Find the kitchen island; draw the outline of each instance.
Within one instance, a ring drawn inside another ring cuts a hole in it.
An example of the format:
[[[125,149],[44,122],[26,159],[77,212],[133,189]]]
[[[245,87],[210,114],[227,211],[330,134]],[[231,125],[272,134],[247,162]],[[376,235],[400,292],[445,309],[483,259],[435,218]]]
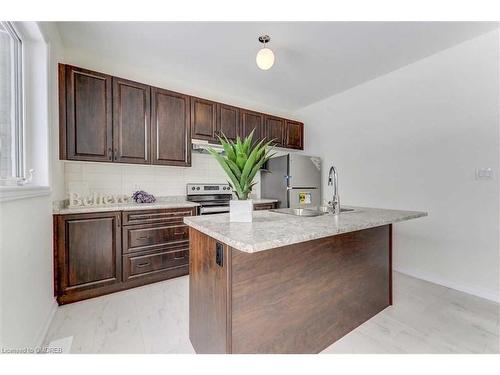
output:
[[[315,217],[299,217],[270,211],[255,212],[253,223],[230,223],[228,214],[184,218],[184,222],[189,226],[190,248],[189,270],[190,274],[190,340],[197,353],[318,353],[365,321],[392,304],[392,224],[424,216],[423,212],[388,210],[368,208],[354,208],[354,211],[333,215],[329,214]]]

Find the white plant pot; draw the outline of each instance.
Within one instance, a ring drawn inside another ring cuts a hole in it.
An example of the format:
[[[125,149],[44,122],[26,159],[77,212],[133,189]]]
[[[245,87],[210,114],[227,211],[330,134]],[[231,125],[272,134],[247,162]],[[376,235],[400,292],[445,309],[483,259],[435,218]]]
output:
[[[252,222],[253,216],[253,201],[250,199],[246,200],[230,200],[230,222]]]

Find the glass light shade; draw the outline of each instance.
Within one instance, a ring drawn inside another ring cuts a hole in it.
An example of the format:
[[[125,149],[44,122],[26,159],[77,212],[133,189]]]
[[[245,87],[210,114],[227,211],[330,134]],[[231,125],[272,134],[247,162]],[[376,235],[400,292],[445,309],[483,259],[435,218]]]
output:
[[[269,69],[273,66],[275,58],[274,59],[274,54],[272,50],[268,48],[261,48],[263,49],[259,50],[256,56],[256,62],[258,67],[263,70],[267,70]]]

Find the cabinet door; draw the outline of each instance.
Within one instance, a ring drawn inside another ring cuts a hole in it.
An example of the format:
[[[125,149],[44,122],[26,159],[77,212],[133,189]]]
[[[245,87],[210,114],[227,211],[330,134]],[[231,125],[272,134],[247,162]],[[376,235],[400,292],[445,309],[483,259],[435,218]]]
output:
[[[285,120],[281,118],[266,115],[265,120],[265,124],[266,136],[267,140],[273,140],[273,145],[280,147],[284,147],[285,129]]]
[[[113,78],[113,129],[114,161],[126,163],[146,164],[150,164],[150,86],[114,77]]]
[[[191,144],[190,125],[189,96],[174,92],[158,88],[152,88],[152,163],[162,165],[187,166],[191,165]]]
[[[216,141],[215,133],[216,135],[216,103],[199,98],[191,97],[191,134],[192,138],[212,141]]]
[[[66,65],[60,80],[64,80],[64,96],[61,100],[60,111],[65,111],[65,123],[60,123],[61,128],[65,126],[67,159],[73,160],[96,161],[112,161],[112,81],[111,76],[71,66]]]
[[[112,285],[121,281],[121,250],[120,227],[120,212],[107,212],[105,213],[62,215],[58,217],[57,260],[57,269],[58,296],[73,294]]]
[[[303,139],[304,135],[303,130],[303,123],[287,120],[286,121],[286,142],[285,147],[289,148],[298,149],[303,149]]]
[[[244,137],[248,136],[255,128],[253,139],[254,142],[258,142],[265,136],[264,131],[264,115],[260,113],[241,109],[240,112],[240,137],[244,138]]]
[[[220,135],[224,134],[228,139],[232,140],[236,140],[238,134],[239,128],[239,108],[219,103],[217,106],[217,122],[216,135]]]

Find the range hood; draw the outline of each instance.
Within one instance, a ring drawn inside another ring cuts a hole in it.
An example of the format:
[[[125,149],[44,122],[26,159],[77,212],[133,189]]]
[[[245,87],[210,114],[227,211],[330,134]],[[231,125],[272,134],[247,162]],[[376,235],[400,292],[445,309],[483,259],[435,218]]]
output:
[[[219,153],[223,155],[224,151],[223,147],[219,144],[212,144],[205,140],[192,139],[192,148],[193,152],[196,152],[205,154],[209,154],[208,149],[209,148],[216,150]]]

